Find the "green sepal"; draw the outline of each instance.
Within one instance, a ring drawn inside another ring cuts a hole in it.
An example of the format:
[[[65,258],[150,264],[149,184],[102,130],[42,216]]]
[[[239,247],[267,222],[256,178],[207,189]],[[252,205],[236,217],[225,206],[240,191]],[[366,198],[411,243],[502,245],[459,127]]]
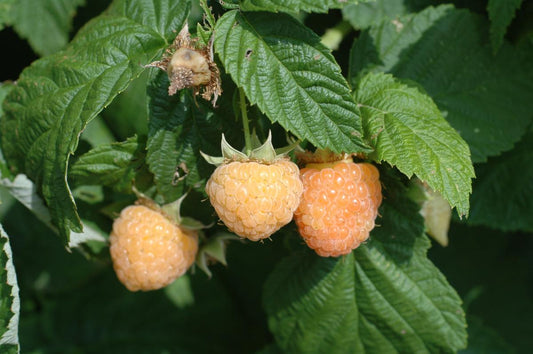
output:
[[[225,266],[227,265],[226,256],[226,243],[231,240],[239,240],[239,237],[233,234],[229,233],[218,233],[211,237],[201,246],[196,259],[196,264],[201,270],[205,272],[208,277],[211,278],[212,274],[208,266],[209,263],[215,262],[219,262]]]
[[[185,198],[186,198],[187,194],[185,194],[175,201],[164,205],[160,208],[166,215],[168,217],[177,224],[181,226],[182,220],[180,213],[181,205],[181,204]]]
[[[209,227],[212,225],[205,225],[198,221],[190,217],[182,217],[180,211],[183,200],[187,197],[187,193],[178,199],[173,202],[164,205],[160,207],[165,216],[178,225],[183,228],[189,230],[194,231],[204,229]],[[156,203],[152,201],[153,205]],[[143,204],[145,201],[143,199]],[[148,205],[149,206],[153,207],[154,206]]]
[[[267,139],[262,145],[257,148],[253,149],[250,154],[250,158],[254,160],[265,161],[269,162],[271,161],[275,161],[277,157],[276,152],[272,144],[272,139],[271,132],[270,130]]]
[[[226,135],[222,134],[221,147],[222,154],[224,159],[229,160],[241,161],[245,161],[249,159],[247,155],[241,152],[234,148],[226,141],[225,136]]]
[[[200,151],[201,154],[208,163],[218,166],[229,161],[237,161],[244,162],[253,161],[266,164],[272,163],[284,158],[287,154],[298,146],[299,142],[298,140],[285,147],[276,150],[273,146],[271,131],[269,131],[268,137],[262,145],[256,135],[257,134],[252,134],[252,142],[253,146],[259,146],[251,150],[249,154],[246,154],[232,147],[226,140],[224,134],[222,134],[221,145],[222,157],[216,157],[210,156]]]
[[[205,229],[210,227],[213,225],[205,225],[199,221],[193,218],[189,217],[181,217],[180,224],[184,229],[196,231],[197,230]]]
[[[263,145],[260,140],[254,127],[250,138],[251,140],[251,144],[252,150],[258,148],[262,145]],[[270,135],[270,130],[269,133]]]
[[[275,150],[275,151],[278,156],[282,155],[286,155],[293,150],[298,148],[301,141],[298,139],[297,139],[291,142],[288,138],[289,145],[276,149]]]
[[[210,164],[217,166],[218,166],[224,163],[224,157],[217,157],[208,155],[200,151],[200,153],[205,160]]]

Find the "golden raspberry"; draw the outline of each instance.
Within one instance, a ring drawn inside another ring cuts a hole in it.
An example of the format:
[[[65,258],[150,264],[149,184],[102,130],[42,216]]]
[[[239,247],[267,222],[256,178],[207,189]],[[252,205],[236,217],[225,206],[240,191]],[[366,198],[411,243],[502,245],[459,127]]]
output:
[[[233,162],[219,166],[215,171],[207,183],[206,190],[212,204],[220,218],[228,228],[238,235],[249,239],[253,241],[257,241],[268,237],[292,220],[293,214],[299,203],[303,188],[302,183],[299,178],[299,170],[295,164],[287,160],[280,160],[271,164],[263,164],[255,162]]]
[[[185,273],[194,262],[198,248],[198,239],[196,233],[182,229],[159,212],[142,205],[133,205],[125,208],[114,222],[112,232],[110,236],[110,250],[114,268],[118,278],[129,290],[134,291],[141,290],[145,291],[158,289],[166,286]]]
[[[304,188],[301,202],[294,216],[300,233],[309,247],[315,250],[318,255],[325,257],[331,256],[335,257],[349,253],[369,237],[369,233],[374,227],[374,223],[381,200],[381,187],[379,179],[379,173],[376,167],[367,163],[357,163],[342,161],[331,164],[311,164],[312,168],[306,167],[300,173]]]

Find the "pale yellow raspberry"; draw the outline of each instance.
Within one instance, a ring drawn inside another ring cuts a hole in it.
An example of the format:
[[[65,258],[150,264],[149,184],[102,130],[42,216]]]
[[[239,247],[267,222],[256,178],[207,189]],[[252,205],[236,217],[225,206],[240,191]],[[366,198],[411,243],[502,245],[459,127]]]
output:
[[[158,289],[166,286],[185,273],[194,262],[198,248],[198,237],[196,233],[182,229],[159,212],[142,205],[136,205],[124,208],[119,217],[114,221],[113,228],[110,238],[110,251],[115,271],[119,280],[131,291],[141,290],[145,291]]]
[[[297,166],[288,160],[280,160],[274,163],[266,164],[255,162],[233,162],[219,166],[213,173],[206,186],[206,190],[212,204],[220,218],[228,228],[238,235],[253,241],[257,241],[268,237],[292,220],[293,214],[299,203],[303,188],[302,183],[299,178],[299,171]]]

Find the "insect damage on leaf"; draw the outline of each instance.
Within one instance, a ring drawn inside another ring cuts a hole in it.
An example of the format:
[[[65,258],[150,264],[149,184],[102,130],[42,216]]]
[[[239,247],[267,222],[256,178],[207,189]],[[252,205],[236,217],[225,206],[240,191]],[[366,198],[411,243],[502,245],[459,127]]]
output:
[[[185,88],[193,88],[195,95],[199,94],[202,89],[201,97],[207,100],[212,100],[213,107],[222,92],[219,69],[213,59],[213,43],[211,39],[207,46],[199,43],[198,38],[191,38],[187,25],[186,23],[170,47],[165,52],[162,59],[148,64],[147,67],[157,67],[167,72],[170,80],[168,92],[170,96]]]

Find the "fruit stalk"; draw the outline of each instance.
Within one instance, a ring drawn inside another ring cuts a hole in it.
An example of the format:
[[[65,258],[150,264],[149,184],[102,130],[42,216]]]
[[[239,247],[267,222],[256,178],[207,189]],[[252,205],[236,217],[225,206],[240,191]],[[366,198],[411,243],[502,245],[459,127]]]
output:
[[[248,156],[252,150],[252,145],[250,131],[249,126],[249,122],[247,114],[246,105],[246,99],[244,91],[242,88],[239,88],[240,104],[241,113],[244,132],[245,144],[245,152]]]

